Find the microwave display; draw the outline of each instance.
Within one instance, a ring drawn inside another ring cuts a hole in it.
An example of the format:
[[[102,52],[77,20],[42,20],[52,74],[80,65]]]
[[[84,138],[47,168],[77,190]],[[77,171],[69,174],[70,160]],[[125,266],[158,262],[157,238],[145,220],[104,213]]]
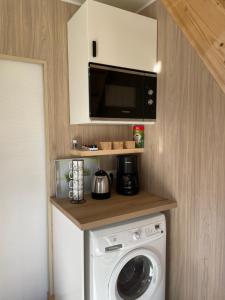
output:
[[[157,77],[156,73],[150,73],[100,65],[94,64],[90,64],[89,69],[89,96],[90,118],[97,119],[122,119],[151,120],[156,118],[156,99]]]

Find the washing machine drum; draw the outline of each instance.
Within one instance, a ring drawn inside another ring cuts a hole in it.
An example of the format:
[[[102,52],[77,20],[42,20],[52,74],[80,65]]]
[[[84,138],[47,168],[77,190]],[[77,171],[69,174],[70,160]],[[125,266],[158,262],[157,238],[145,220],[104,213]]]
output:
[[[161,279],[161,275],[162,271],[161,268],[160,259],[152,252],[146,249],[138,249],[130,252],[122,258],[115,268],[112,274],[109,285],[109,300],[134,300],[136,299],[141,300],[148,300],[154,294]]]

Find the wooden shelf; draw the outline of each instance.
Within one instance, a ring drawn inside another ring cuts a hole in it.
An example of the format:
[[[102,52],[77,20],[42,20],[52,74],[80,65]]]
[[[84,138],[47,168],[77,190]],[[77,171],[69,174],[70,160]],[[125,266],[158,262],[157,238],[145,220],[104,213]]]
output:
[[[177,207],[176,201],[162,198],[157,196],[155,196],[143,191],[141,191],[138,195],[132,196],[124,196],[116,194],[117,193],[112,194],[111,198],[106,200],[93,200],[90,195],[85,195],[86,203],[77,205],[78,204],[72,204],[69,199],[61,199],[51,198],[51,203],[56,207],[75,224],[82,230],[88,230],[93,229],[115,223],[128,220],[134,218],[145,216],[155,213],[161,212],[172,209]]]
[[[89,157],[113,155],[117,155],[132,154],[144,153],[144,148],[137,148],[133,149],[128,149],[110,150],[103,150],[91,151],[71,150],[71,155],[77,157]]]

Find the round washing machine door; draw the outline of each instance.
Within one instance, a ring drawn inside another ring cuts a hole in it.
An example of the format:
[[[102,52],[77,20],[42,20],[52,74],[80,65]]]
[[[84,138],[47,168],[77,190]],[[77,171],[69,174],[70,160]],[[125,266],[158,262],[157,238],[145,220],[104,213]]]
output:
[[[156,290],[161,280],[162,271],[159,257],[155,255],[152,251],[145,249],[141,249],[139,248],[128,253],[124,256],[116,266],[113,271],[110,279],[109,286],[109,299],[112,300],[149,300]]]

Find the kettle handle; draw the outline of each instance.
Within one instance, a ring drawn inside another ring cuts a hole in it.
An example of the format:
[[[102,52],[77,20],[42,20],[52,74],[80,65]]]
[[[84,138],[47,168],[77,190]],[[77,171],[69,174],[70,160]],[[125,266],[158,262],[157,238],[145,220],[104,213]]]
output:
[[[113,181],[114,177],[112,173],[109,173],[110,181],[111,186],[113,183]]]

